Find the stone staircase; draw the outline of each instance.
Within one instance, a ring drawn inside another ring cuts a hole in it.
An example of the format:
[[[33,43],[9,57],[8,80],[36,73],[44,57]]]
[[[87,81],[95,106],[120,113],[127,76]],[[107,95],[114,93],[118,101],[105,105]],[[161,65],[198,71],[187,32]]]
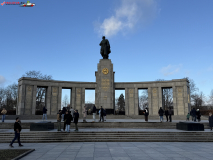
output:
[[[18,117],[22,120],[33,120],[42,119],[42,115],[6,115],[6,120],[15,120],[17,116]],[[107,119],[144,119],[144,115],[107,115]],[[175,120],[186,120],[186,116],[185,115],[183,116],[179,116],[175,115],[177,116],[172,116],[172,119]],[[149,115],[149,117],[147,117],[151,120],[158,120],[159,118],[159,116],[157,115]],[[55,115],[47,115],[47,118],[50,119],[56,119],[57,116]],[[208,118],[208,116],[201,116],[201,120],[207,120]],[[93,118],[92,115],[87,115],[87,119],[91,119]],[[96,119],[100,118],[99,117],[99,115],[96,115]],[[164,117],[164,121],[166,119],[165,115]],[[0,117],[1,119],[1,114]],[[82,118],[84,117],[79,117]]]
[[[126,131],[121,132],[115,131],[117,132],[73,132],[69,133],[63,132],[25,132],[21,133],[21,142],[24,143],[38,143],[69,142],[213,142],[213,132],[124,132]],[[10,143],[14,137],[14,133],[10,132],[12,133],[0,133],[0,142],[3,143]]]

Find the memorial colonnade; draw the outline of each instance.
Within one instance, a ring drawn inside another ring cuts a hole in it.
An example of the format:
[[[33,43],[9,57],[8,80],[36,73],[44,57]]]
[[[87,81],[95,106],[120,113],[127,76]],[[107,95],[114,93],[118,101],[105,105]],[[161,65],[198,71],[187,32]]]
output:
[[[100,101],[102,94],[98,92],[98,87],[99,85],[95,82],[77,82],[63,81],[47,80],[43,80],[32,78],[23,77],[19,79],[18,88],[18,106],[16,112],[17,115],[35,115],[36,107],[36,97],[37,87],[42,87],[46,88],[45,106],[46,106],[48,115],[56,115],[59,109],[61,109],[61,102],[62,88],[67,89],[71,89],[70,106],[78,110],[80,114],[82,114],[82,110],[85,104],[85,89],[95,89],[96,95],[95,105],[98,109],[101,106],[105,107],[107,109],[115,109],[115,103],[114,98],[105,99],[113,105],[109,107],[104,106],[104,102],[100,102]],[[190,102],[189,83],[187,79],[176,79],[178,80],[164,81],[142,82],[114,82],[112,89],[113,97],[115,94],[115,89],[125,89],[125,115],[138,115],[139,113],[138,104],[139,106],[138,91],[140,89],[148,89],[149,111],[150,115],[158,115],[158,111],[161,106],[162,108],[162,88],[173,88],[173,103],[174,115],[185,115],[189,112],[190,106]],[[101,101],[104,101],[104,97],[103,99]]]

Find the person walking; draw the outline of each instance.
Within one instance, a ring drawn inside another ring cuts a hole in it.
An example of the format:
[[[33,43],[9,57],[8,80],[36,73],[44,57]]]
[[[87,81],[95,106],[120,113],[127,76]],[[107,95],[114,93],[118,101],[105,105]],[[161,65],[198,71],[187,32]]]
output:
[[[165,110],[165,115],[168,123],[168,117],[169,113],[167,107]]]
[[[147,106],[144,111],[145,121],[148,122],[148,118],[149,112]]]
[[[168,111],[169,117],[169,121],[172,122],[172,111],[171,106]]]
[[[196,114],[198,122],[200,122],[200,121],[201,114],[198,108]]]
[[[97,121],[96,120],[96,106],[94,104],[93,109],[93,122]]]
[[[75,130],[73,131],[78,131],[78,123],[79,115],[78,110],[75,110],[74,116]]]
[[[163,110],[161,106],[158,112],[158,113],[160,117],[160,122],[164,121],[163,120],[164,111]]]
[[[74,109],[71,107],[70,111],[72,116],[73,118],[74,116]]]
[[[106,109],[104,107],[103,111],[104,121],[106,121]]]
[[[86,119],[87,113],[86,106],[84,106],[83,113],[83,122],[87,122]]]
[[[101,122],[101,118],[103,123],[104,122],[103,113],[103,109],[101,105],[101,108],[99,112],[100,112],[100,118],[99,122]]]
[[[12,145],[17,138],[18,138],[19,147],[22,147],[23,146],[20,141],[20,134],[22,127],[21,128],[19,117],[18,118],[17,116],[16,121],[14,124],[15,137],[14,138],[10,144],[9,146],[12,148],[13,148],[13,145]]]
[[[59,112],[57,114],[57,121],[58,127],[58,131],[61,131],[61,110],[59,110]]]
[[[67,111],[64,117],[66,126],[66,132],[70,132],[70,125],[72,120],[72,116],[70,112],[71,111]]]
[[[213,116],[211,112],[209,114],[209,126],[212,132],[213,122]]]
[[[194,122],[196,122],[196,111],[194,107],[192,110],[192,114]]]
[[[45,117],[47,121],[47,110],[44,105],[43,110],[43,115],[42,119],[44,122],[44,117]]]
[[[7,114],[7,111],[4,107],[2,111],[1,110],[2,118],[2,122],[4,122],[6,114]]]

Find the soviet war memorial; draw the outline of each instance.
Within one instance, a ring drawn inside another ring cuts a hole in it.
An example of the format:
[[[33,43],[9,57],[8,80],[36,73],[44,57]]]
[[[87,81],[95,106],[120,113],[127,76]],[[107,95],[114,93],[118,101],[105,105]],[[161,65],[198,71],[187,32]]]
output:
[[[115,1],[110,0],[106,1],[79,1],[23,2],[1,2],[1,12],[9,16],[2,16],[2,43],[0,69],[0,160],[18,159],[27,160],[112,160],[189,160],[195,159],[206,160],[212,160],[213,134],[213,99],[212,26],[213,2],[188,1],[184,2],[166,0],[162,1],[152,0],[121,0]],[[26,17],[18,19],[16,17]]]

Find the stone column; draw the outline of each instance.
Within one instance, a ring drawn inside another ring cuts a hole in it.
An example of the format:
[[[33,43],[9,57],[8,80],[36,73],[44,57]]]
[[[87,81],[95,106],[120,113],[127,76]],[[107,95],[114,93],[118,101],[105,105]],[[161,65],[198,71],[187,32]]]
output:
[[[33,103],[32,105],[33,100],[32,96],[33,98],[33,86],[29,85],[27,85],[26,88],[25,105],[24,110],[25,108],[24,113],[24,115],[31,115],[32,113],[32,107]]]
[[[72,96],[72,105],[73,109],[76,109],[76,88],[74,87],[73,86],[71,92],[72,90],[71,98]]]
[[[26,86],[24,85],[19,85],[18,100],[18,115],[24,115],[24,113],[25,107],[24,109],[25,103],[25,95],[26,97],[25,90]]]
[[[58,106],[57,111],[61,109],[61,105],[62,93],[62,87],[60,85],[58,95]],[[57,112],[56,113],[57,115]]]
[[[148,90],[148,103],[149,115],[153,115],[152,102],[152,94],[151,87],[149,87]]]
[[[159,102],[159,108],[158,108],[159,110],[161,106],[162,108],[162,88],[160,87],[158,88],[159,96],[159,100],[158,98]]]
[[[73,109],[72,102],[72,88],[70,91],[70,110],[72,106]]]
[[[129,105],[128,92],[128,88],[125,88],[125,115],[129,115]]]
[[[34,85],[33,88],[33,93],[32,97],[33,95],[32,100],[33,98],[32,103],[32,115],[35,115],[36,107],[36,97],[37,89],[37,85]]]
[[[81,106],[82,109],[82,113],[85,105],[85,88],[82,88],[82,93],[81,104],[82,108]]]
[[[183,86],[179,87],[176,87],[177,101],[178,115],[184,115],[184,95]]]
[[[76,88],[76,100],[75,109],[77,109],[80,116],[81,114],[82,116],[82,102],[81,104],[82,100],[82,89],[80,88]]]
[[[173,107],[174,115],[177,115],[177,111],[178,113],[177,108],[177,103],[176,90],[176,86],[174,86],[172,87],[173,91]]]
[[[152,90],[152,94],[151,99],[152,97],[151,101],[152,107],[152,111],[153,115],[158,115],[159,105],[159,93],[158,88],[155,87],[155,88],[150,89]]]
[[[52,87],[51,101],[50,114],[52,115],[56,115],[58,110],[58,103],[59,99],[58,101],[59,93],[59,87],[54,87],[56,86]]]
[[[139,115],[139,111],[138,100],[138,88],[135,88],[135,92],[134,90],[135,94],[134,98],[135,100],[134,106],[135,110],[134,108],[135,111],[134,115]]]
[[[129,105],[128,103],[129,108],[128,106],[129,110],[129,115],[135,115],[135,89],[133,88],[129,88],[128,91],[128,99]]]
[[[51,113],[51,105],[50,107],[51,103],[51,88],[53,87],[49,86],[46,88],[46,97],[45,101],[46,105],[45,103],[47,111],[47,115],[50,115]]]

